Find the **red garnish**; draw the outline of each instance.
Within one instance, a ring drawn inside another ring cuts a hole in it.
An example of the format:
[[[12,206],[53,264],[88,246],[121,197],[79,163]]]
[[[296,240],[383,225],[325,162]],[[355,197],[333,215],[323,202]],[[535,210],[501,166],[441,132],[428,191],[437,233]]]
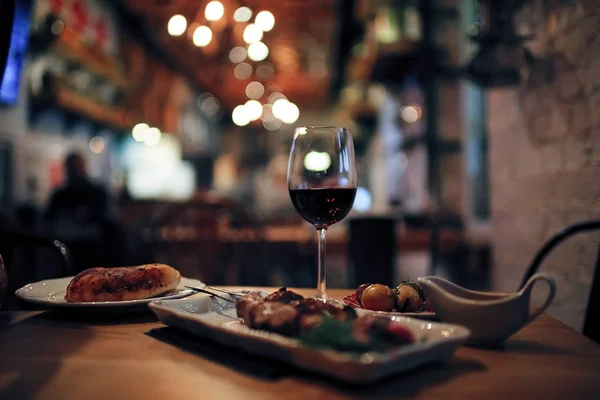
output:
[[[411,331],[402,324],[395,322],[391,322],[386,328],[387,331],[395,336],[399,341],[403,341],[409,343],[413,343],[415,340],[414,336]]]

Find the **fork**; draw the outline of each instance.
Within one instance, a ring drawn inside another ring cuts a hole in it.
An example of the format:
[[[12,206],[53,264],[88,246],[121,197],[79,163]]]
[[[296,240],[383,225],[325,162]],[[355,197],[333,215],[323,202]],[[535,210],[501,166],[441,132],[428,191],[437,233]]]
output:
[[[232,296],[244,296],[245,294],[246,293],[232,291],[223,289],[215,288],[217,287],[206,286],[208,289],[224,293],[228,294]]]
[[[228,302],[235,303],[236,303],[236,300],[230,299],[217,294],[205,289],[195,287],[191,286],[184,286],[187,288],[195,291],[198,292],[209,294],[213,296]]]

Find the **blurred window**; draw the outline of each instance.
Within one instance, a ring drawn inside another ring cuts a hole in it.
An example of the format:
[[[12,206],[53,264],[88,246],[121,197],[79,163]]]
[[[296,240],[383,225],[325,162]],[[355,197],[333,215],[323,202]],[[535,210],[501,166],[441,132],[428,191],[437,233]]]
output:
[[[489,161],[487,119],[487,96],[483,89],[472,82],[463,81],[463,104],[465,127],[465,140],[468,188],[468,215],[477,220],[485,221],[489,219],[490,215],[489,184]],[[478,33],[481,22],[480,6],[476,0],[462,0],[461,7],[462,31],[474,36]],[[476,45],[470,39],[465,38],[462,57],[463,61],[469,60],[476,49]]]

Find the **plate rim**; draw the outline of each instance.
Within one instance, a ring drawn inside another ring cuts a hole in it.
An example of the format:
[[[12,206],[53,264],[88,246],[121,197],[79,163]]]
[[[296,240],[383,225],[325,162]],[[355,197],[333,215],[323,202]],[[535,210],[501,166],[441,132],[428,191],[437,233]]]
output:
[[[50,307],[71,308],[116,308],[133,307],[142,305],[146,305],[155,300],[173,300],[180,299],[193,293],[194,291],[190,289],[182,290],[175,294],[169,296],[120,301],[77,302],[61,301],[54,301],[45,299],[29,297],[25,294],[27,286],[36,285],[41,285],[50,282],[58,283],[58,281],[66,281],[65,291],[68,284],[75,276],[68,276],[66,277],[46,279],[29,283],[15,290],[14,294],[20,299],[29,303],[45,305]],[[196,282],[193,286],[205,287],[206,283],[197,279],[184,277],[182,275],[179,287],[184,279],[187,280],[199,282],[200,286]]]
[[[361,307],[356,307],[352,305],[345,302],[345,298],[352,296],[352,292],[351,294],[345,295],[340,301],[345,305],[351,307],[356,310],[363,310],[360,312],[370,313],[368,314],[383,316],[397,316],[417,318],[433,318],[437,317],[437,313],[433,311],[415,312],[409,312],[387,311],[383,311],[371,310]]]

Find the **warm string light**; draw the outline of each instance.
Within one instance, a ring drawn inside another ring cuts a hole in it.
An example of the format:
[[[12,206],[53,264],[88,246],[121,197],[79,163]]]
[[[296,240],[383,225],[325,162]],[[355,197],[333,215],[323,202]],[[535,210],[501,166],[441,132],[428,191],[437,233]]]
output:
[[[283,123],[290,124],[295,122],[299,117],[299,110],[297,106],[286,98],[282,93],[276,92],[271,93],[268,98],[268,104],[262,104],[257,100],[265,96],[265,88],[263,84],[257,81],[252,81],[246,87],[245,93],[249,100],[245,104],[236,106],[232,113],[232,121],[239,126],[246,126],[251,122],[262,118],[262,123],[265,129],[272,131],[278,130]],[[245,62],[246,58],[257,63],[264,61],[269,56],[269,48],[262,40],[265,32],[271,31],[275,24],[275,17],[270,11],[262,10],[255,15],[254,23],[250,23],[245,27],[242,37],[248,48],[238,46],[234,47],[229,54],[230,61],[235,64],[234,73],[235,77],[240,80],[248,80],[254,72],[252,66]],[[159,129],[140,122],[132,130],[133,137],[136,141],[145,143],[150,146],[159,144],[162,134]],[[208,46],[212,41],[213,33],[209,26],[201,25],[193,29],[192,38],[193,44],[198,47]],[[167,25],[167,30],[170,36],[181,36],[186,30],[188,26],[187,20],[183,15],[177,14],[171,17]],[[224,7],[221,2],[215,0],[208,3],[205,8],[204,15],[207,21],[212,22],[219,21],[224,15]],[[233,14],[234,21],[242,23],[249,22],[253,15],[253,11],[248,7],[239,7]],[[274,67],[267,62],[259,65],[256,69],[256,75],[258,79],[267,80],[271,78],[274,73]],[[220,107],[217,98],[208,98],[202,101],[201,109],[207,114],[216,114]]]
[[[282,94],[274,91],[268,98],[269,104],[262,105],[258,100],[265,95],[265,86],[256,80],[246,86],[246,95],[249,99],[245,104],[236,106],[232,113],[232,121],[239,126],[244,126],[261,118],[265,129],[273,131],[278,130],[283,123],[290,124],[295,122],[299,116],[299,108]],[[234,71],[235,77],[240,80],[247,80],[253,75],[253,67],[245,62],[246,58],[257,63],[265,60],[269,54],[269,48],[262,40],[265,32],[271,31],[275,24],[275,17],[270,11],[262,10],[255,15],[254,23],[250,23],[245,27],[242,37],[248,48],[237,46],[230,51],[229,56],[232,63],[236,64]],[[144,123],[138,123],[132,130],[133,139],[151,146],[158,144],[161,140],[162,132],[157,128]],[[206,47],[212,42],[213,32],[209,26],[202,25],[194,28],[191,36],[193,44],[198,47]],[[181,36],[188,29],[188,21],[183,15],[177,14],[168,19],[167,32],[172,36]],[[207,21],[212,22],[219,21],[224,15],[225,10],[223,4],[219,1],[209,1],[205,8],[204,15]],[[242,23],[249,22],[253,15],[253,11],[248,7],[239,7],[233,14],[234,21]],[[205,114],[210,115],[218,113],[220,105],[217,99],[209,97],[202,102],[201,107]],[[268,80],[274,73],[274,68],[269,62],[259,64],[256,70],[257,79]],[[96,149],[100,148],[100,144],[95,144]]]
[[[255,24],[248,24],[244,30],[243,35],[243,40],[248,44],[249,44],[260,41],[263,37],[263,32],[259,26]]]
[[[222,3],[218,1],[211,1],[206,5],[205,12],[205,17],[207,21],[218,21],[223,17],[224,13],[224,7]]]
[[[248,58],[253,61],[258,62],[265,60],[269,54],[269,50],[267,46],[262,42],[259,41],[251,43],[248,47],[247,51],[248,55]]]
[[[256,15],[255,19],[255,23],[262,31],[267,32],[272,30],[274,26],[275,22],[275,19],[272,13],[268,11],[261,11]]]
[[[187,21],[185,17],[179,14],[173,15],[170,19],[168,23],[167,28],[168,33],[172,36],[181,36],[185,31],[187,27]]]
[[[212,38],[212,32],[210,28],[206,26],[198,26],[194,31],[192,40],[194,45],[198,47],[205,47],[211,42]]]
[[[246,91],[245,89],[246,96],[250,99],[257,99],[261,98],[264,94],[265,90],[264,85],[259,82],[255,81],[253,81],[246,86]]]
[[[239,7],[234,13],[234,20],[237,22],[247,22],[251,19],[252,15],[252,10],[248,7]]]

